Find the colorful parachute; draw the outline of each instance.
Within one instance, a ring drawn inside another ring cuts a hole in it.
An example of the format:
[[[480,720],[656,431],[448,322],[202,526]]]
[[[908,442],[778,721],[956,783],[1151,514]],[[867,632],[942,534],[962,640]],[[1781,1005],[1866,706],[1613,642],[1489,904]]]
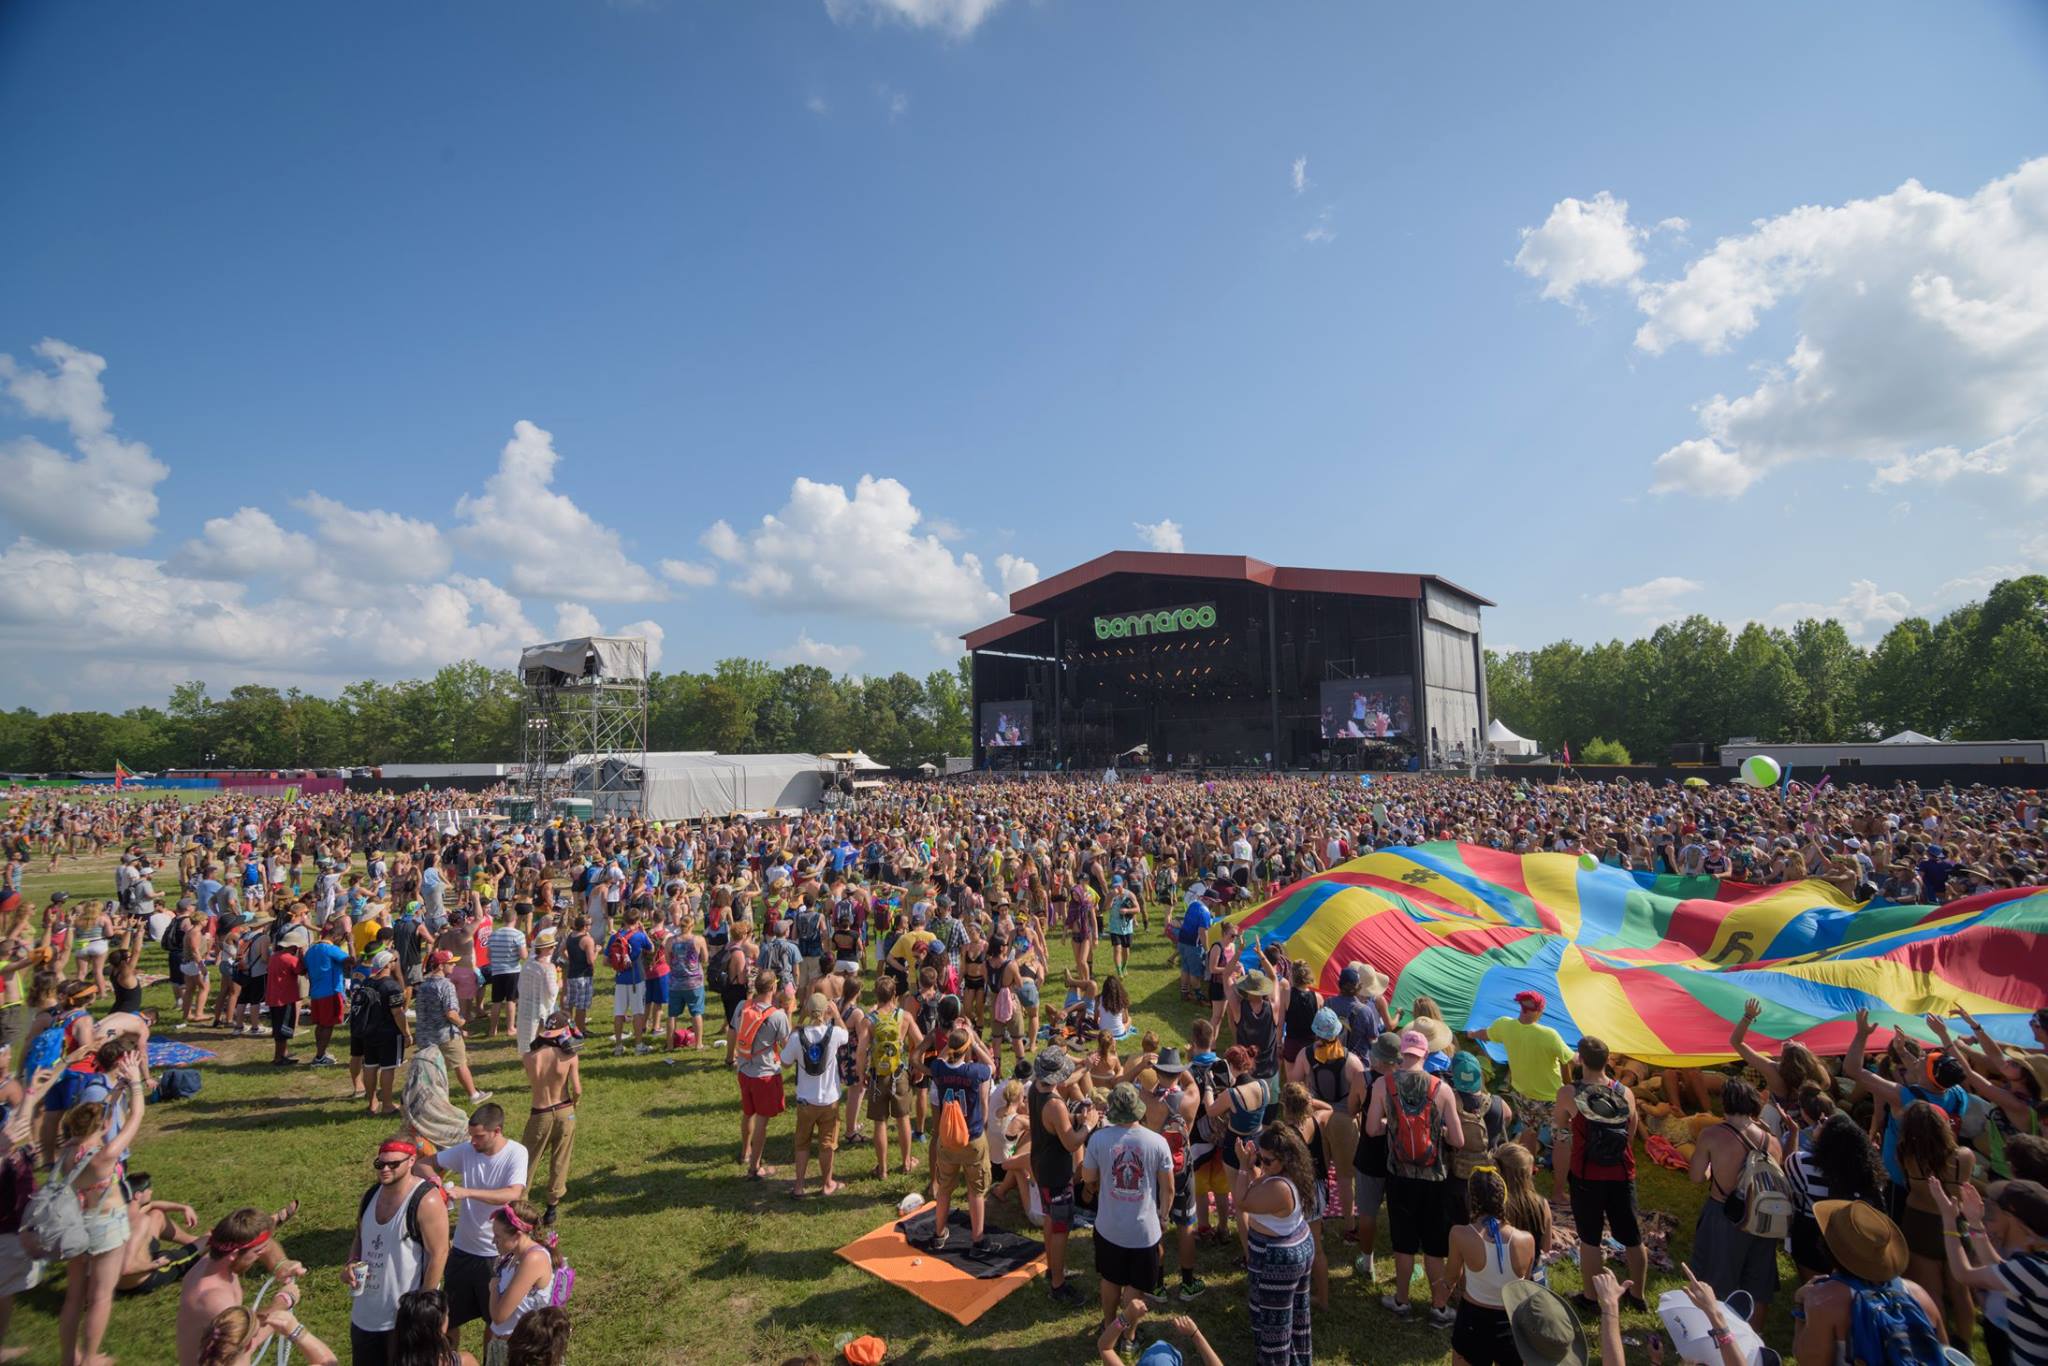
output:
[[[1764,1004],[1751,1036],[1767,1052],[1773,1040],[1796,1038],[1823,1055],[1846,1052],[1856,1010],[1870,1009],[1880,1044],[1894,1027],[1928,1039],[1922,1015],[1968,1009],[2000,1041],[2032,1046],[2027,1017],[2048,998],[2048,889],[2007,889],[1939,906],[1855,903],[1827,882],[1810,880],[1773,886],[1582,867],[1572,854],[1514,854],[1467,844],[1440,842],[1370,854],[1289,887],[1264,905],[1230,916],[1253,942],[1277,941],[1316,971],[1321,990],[1332,991],[1346,962],[1365,961],[1393,978],[1397,1008],[1426,993],[1454,1025],[1475,1030],[1516,1011],[1515,993],[1534,988],[1548,998],[1545,1020],[1570,1041],[1594,1033],[1619,1053],[1657,1064],[1692,1065],[1732,1060],[1729,1035],[1750,996]]]

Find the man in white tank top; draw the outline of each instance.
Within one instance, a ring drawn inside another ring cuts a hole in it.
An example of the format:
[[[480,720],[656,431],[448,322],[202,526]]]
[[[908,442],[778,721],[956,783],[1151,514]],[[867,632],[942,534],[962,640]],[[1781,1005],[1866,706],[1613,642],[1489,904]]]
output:
[[[373,1158],[375,1183],[365,1195],[344,1275],[354,1297],[350,1325],[352,1360],[365,1366],[385,1366],[400,1298],[413,1290],[439,1288],[451,1244],[446,1202],[437,1186],[417,1175],[418,1147],[406,1138],[383,1142]]]

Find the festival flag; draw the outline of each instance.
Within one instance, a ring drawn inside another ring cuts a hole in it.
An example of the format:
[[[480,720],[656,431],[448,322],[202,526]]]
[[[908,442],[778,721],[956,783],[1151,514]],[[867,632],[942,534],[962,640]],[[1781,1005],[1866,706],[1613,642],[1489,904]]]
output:
[[[1477,845],[1435,842],[1364,855],[1284,889],[1275,899],[1231,917],[1254,945],[1276,940],[1313,971],[1320,991],[1334,991],[1344,965],[1363,961],[1390,977],[1397,1009],[1428,994],[1455,1028],[1477,1030],[1517,1013],[1516,992],[1534,989],[1547,998],[1545,1021],[1569,1041],[1596,1034],[1614,1051],[1656,1065],[1700,1067],[1733,1059],[1728,1036],[1750,997],[1764,1003],[1751,1035],[1766,1053],[1795,1038],[1823,1056],[1847,1051],[1857,1009],[1869,1009],[1880,1049],[1896,1029],[1928,1041],[1923,1016],[1970,1010],[1993,1036],[2011,1046],[2032,1046],[2029,1020],[2048,972],[2048,888],[2001,888],[1937,906],[1861,902],[1817,878],[1767,887],[1718,878],[1633,872],[1556,853],[1519,855]]]
[[[1563,743],[1563,763],[1567,766],[1571,766],[1571,753],[1568,740]]]
[[[117,759],[114,772],[114,787],[116,791],[122,790],[126,779],[131,776],[122,763]]]

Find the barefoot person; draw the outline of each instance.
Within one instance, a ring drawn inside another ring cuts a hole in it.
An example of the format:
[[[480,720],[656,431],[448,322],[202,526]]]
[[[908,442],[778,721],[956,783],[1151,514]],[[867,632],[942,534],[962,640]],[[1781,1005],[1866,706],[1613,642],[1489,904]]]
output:
[[[755,974],[750,999],[741,1009],[733,1030],[733,1041],[737,1054],[738,1078],[741,1100],[741,1156],[749,1181],[774,1175],[774,1169],[763,1164],[768,1121],[783,1112],[786,1102],[781,1059],[782,1047],[790,1035],[789,1017],[777,1004],[778,980],[773,972],[764,968]]]
[[[343,1278],[353,1296],[350,1319],[351,1360],[354,1366],[389,1366],[400,1302],[411,1292],[440,1288],[451,1245],[446,1201],[438,1187],[417,1174],[418,1145],[409,1139],[397,1138],[382,1142],[372,1159],[374,1182],[363,1196]]]
[[[814,1137],[819,1151],[821,1193],[830,1197],[842,1188],[832,1175],[838,1138],[840,1094],[839,1057],[848,1037],[823,993],[810,995],[800,1027],[781,1046],[781,1065],[796,1067],[797,1116],[795,1126],[795,1168],[790,1195],[798,1199],[806,1196],[805,1181]]]
[[[303,1265],[290,1259],[274,1236],[274,1216],[246,1206],[219,1220],[209,1235],[206,1253],[185,1276],[176,1321],[176,1347],[179,1366],[198,1366],[202,1340],[220,1312],[243,1306],[242,1275],[257,1270],[281,1283],[265,1306],[266,1310],[290,1310],[296,1307],[300,1293],[295,1282],[306,1273]]]
[[[558,1206],[566,1190],[576,1128],[575,1106],[582,1094],[578,1041],[565,1013],[557,1011],[542,1024],[525,1059],[532,1086],[531,1111],[521,1140],[536,1168],[545,1159],[548,1168],[542,1224],[550,1227],[556,1222]]]
[[[83,1209],[87,1242],[82,1255],[71,1258],[66,1267],[66,1292],[59,1325],[64,1363],[96,1363],[107,1324],[130,1232],[127,1202],[121,1190],[119,1165],[140,1130],[145,1103],[139,1055],[130,1052],[117,1065],[116,1078],[125,1092],[126,1114],[116,1133],[107,1134],[108,1103],[89,1101],[72,1106],[62,1117],[61,1136],[49,1182],[70,1186]]]

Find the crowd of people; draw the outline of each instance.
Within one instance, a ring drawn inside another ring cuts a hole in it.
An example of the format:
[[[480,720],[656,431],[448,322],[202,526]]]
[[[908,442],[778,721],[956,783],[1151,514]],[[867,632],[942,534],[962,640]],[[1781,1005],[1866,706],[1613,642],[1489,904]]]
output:
[[[278,1242],[294,1211],[232,1210],[206,1233],[135,1170],[155,1035],[269,1035],[274,1066],[347,1067],[349,1099],[388,1120],[342,1279],[351,1296],[350,1360],[404,1366],[560,1362],[569,1350],[573,1277],[558,1231],[570,1196],[583,1049],[731,1068],[737,1081],[736,1179],[768,1182],[787,1151],[789,1198],[833,1199],[852,1175],[915,1174],[935,1204],[931,1252],[977,1257],[999,1201],[1043,1236],[1050,1302],[1063,1313],[1084,1303],[1067,1265],[1074,1232],[1090,1235],[1103,1361],[1219,1359],[1194,1322],[1157,1309],[1207,1294],[1202,1267],[1242,1267],[1252,1340],[1225,1358],[1305,1363],[1333,1293],[1367,1293],[1389,1315],[1443,1329],[1459,1362],[1585,1360],[1581,1315],[1597,1320],[1601,1359],[1619,1362],[1622,1312],[1648,1309],[1649,1259],[1635,1197],[1637,1157],[1661,1140],[1706,1190],[1685,1287],[1729,1360],[1745,1360],[1779,1286],[1780,1247],[1800,1270],[1794,1341],[1768,1344],[1805,1362],[1919,1360],[1981,1332],[1997,1360],[2048,1361],[2048,1139],[2048,1056],[2003,1045],[1965,1016],[1929,1019],[1938,1049],[1897,1036],[1873,1059],[1863,1027],[1844,1057],[1757,1048],[1738,1026],[1729,1068],[1656,1069],[1555,1033],[1534,991],[1511,1018],[1453,1022],[1370,963],[1343,964],[1330,990],[1279,944],[1251,945],[1227,917],[1291,882],[1373,849],[1441,839],[1585,855],[1622,867],[1765,882],[1820,877],[1858,898],[1933,902],[2048,881],[2037,797],[2006,789],[1749,788],[1388,776],[1373,783],[1276,776],[1218,779],[974,778],[883,786],[847,810],[702,822],[465,822],[457,794],[95,801],[41,793],[12,803],[0,900],[0,1049],[8,1053],[0,1221],[0,1341],[15,1297],[63,1265],[62,1362],[96,1363],[116,1292],[179,1284],[179,1363],[252,1362],[280,1337],[312,1362],[341,1359],[292,1316],[306,1272]],[[1129,963],[1166,937],[1180,973],[1180,1038],[1134,1020]],[[504,1036],[520,1060],[531,1099],[519,1138],[470,1070],[469,1047]],[[27,871],[102,870],[115,858],[114,896],[26,895]],[[162,947],[175,1004],[144,1008],[138,966],[145,943]],[[1558,1228],[1577,1249],[1579,1294],[1548,1289]],[[851,1175],[846,1155],[870,1146],[874,1165]],[[1141,1349],[1148,1314],[1170,1334]]]

